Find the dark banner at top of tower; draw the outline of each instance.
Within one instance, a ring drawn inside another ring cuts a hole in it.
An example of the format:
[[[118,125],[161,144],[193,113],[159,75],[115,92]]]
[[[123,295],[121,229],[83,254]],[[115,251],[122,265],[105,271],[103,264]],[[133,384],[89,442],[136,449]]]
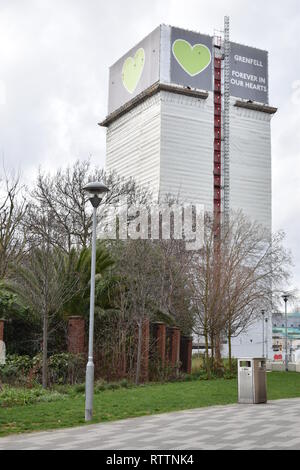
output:
[[[213,90],[213,38],[210,36],[165,25],[161,25],[120,59],[110,68],[109,83],[109,114],[115,111],[156,83],[174,84],[175,85],[209,92]],[[268,56],[266,52],[232,43],[231,50],[230,90],[232,96],[268,104]]]
[[[269,90],[268,67],[268,53],[265,51],[249,47],[234,43],[231,43],[230,62],[230,92],[232,96],[265,104],[269,104]]]
[[[176,28],[170,28],[170,35],[165,45],[166,49],[165,52],[166,57],[171,59],[167,61],[170,65],[165,80],[169,83],[201,90],[212,91],[212,73],[213,69],[212,65],[213,49],[212,37]]]
[[[212,64],[213,50],[212,37],[189,31],[164,25],[161,25],[133,48],[110,68],[109,85],[109,114],[116,110],[157,82],[182,86],[208,91],[212,91]]]
[[[159,80],[160,58],[160,26],[149,35],[119,60],[110,68],[109,79],[109,104],[108,108],[109,114],[116,110],[138,95]]]

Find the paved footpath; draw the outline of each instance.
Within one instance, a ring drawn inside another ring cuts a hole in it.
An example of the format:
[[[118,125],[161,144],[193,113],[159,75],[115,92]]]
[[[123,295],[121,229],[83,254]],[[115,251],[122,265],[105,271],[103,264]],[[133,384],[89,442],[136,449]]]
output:
[[[232,449],[236,450],[261,449],[272,449],[300,450],[300,399],[293,399],[270,402],[266,405],[239,405],[208,408],[126,420],[64,430],[12,436],[0,439],[0,450],[13,450],[22,449],[27,450],[48,449],[53,450],[74,449],[133,450],[191,450]]]

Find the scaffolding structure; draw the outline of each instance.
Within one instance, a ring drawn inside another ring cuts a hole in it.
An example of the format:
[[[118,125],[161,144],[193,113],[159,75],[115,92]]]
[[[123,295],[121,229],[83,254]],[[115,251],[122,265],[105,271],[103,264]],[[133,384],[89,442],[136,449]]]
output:
[[[224,31],[219,31],[214,33],[214,126],[215,130],[214,135],[215,138],[214,143],[214,216],[217,235],[222,221],[225,223],[229,222],[230,206],[230,21],[227,15],[224,20]]]
[[[223,158],[224,164],[224,222],[227,223],[229,222],[230,209],[230,18],[225,15],[224,24],[224,95],[224,154]]]

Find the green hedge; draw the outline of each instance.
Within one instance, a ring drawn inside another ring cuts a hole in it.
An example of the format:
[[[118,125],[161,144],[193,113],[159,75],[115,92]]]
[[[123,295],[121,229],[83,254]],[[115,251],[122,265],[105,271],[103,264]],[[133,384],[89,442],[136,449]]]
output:
[[[42,373],[42,356],[38,355],[33,358],[28,356],[8,355],[6,359],[6,364],[1,366],[0,367],[0,379],[2,383],[12,385],[23,385],[30,386],[41,383]],[[58,384],[70,384],[72,385],[84,381],[85,371],[85,358],[81,355],[76,355],[64,353],[50,356],[48,360],[48,377],[49,385]]]

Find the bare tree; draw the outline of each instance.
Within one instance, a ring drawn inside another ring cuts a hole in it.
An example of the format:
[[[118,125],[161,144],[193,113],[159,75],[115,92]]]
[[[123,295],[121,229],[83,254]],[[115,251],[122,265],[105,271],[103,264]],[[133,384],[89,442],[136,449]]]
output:
[[[121,297],[121,301],[126,308],[132,322],[136,324],[138,333],[137,346],[137,352],[135,380],[138,385],[140,378],[142,355],[142,330],[144,321],[153,315],[157,301],[157,294],[159,287],[159,275],[158,262],[159,256],[158,247],[150,241],[145,240],[129,240],[125,242],[117,244],[115,249],[116,267],[116,272],[125,289],[126,295],[125,305],[124,302],[124,296]]]
[[[229,359],[231,364],[231,338],[240,335],[255,321],[262,308],[271,309],[274,297],[281,290],[289,275],[290,256],[283,247],[284,234],[280,232],[273,235],[257,223],[249,220],[241,213],[231,214],[231,219],[229,223],[221,227],[220,235],[216,238],[214,225],[207,216],[205,227],[205,242],[203,250],[198,254],[191,273],[191,281],[194,289],[193,300],[196,312],[196,318],[195,327],[197,334],[201,333],[205,336],[207,363],[209,365],[208,354],[208,340],[209,336],[215,351],[219,346],[212,341],[217,337],[227,336],[229,347]]]
[[[260,317],[261,308],[271,312],[274,300],[282,290],[283,286],[289,278],[289,268],[291,264],[290,254],[283,248],[284,233],[280,232],[273,234],[257,223],[249,220],[241,213],[237,213],[233,217],[225,235],[226,239],[223,249],[223,262],[226,267],[226,275],[228,279],[226,283],[225,306],[225,329],[228,340],[230,368],[231,368],[231,338],[238,336]]]
[[[159,232],[159,239],[153,242],[158,245],[159,259],[159,270],[160,286],[157,296],[157,306],[160,312],[168,317],[170,321],[180,328],[181,332],[187,335],[191,335],[193,324],[193,317],[190,300],[191,292],[188,273],[194,256],[194,251],[187,250],[187,242],[184,225],[186,214],[184,210],[184,205],[179,192],[178,195],[166,194],[160,199],[161,207],[160,205]],[[164,235],[167,235],[167,239],[164,239]],[[196,226],[191,227],[195,230]]]
[[[134,348],[130,347],[134,344],[136,324],[130,308],[130,297],[127,293],[127,286],[119,272],[119,268],[115,264],[115,274],[104,280],[102,286],[98,285],[97,294],[103,299],[98,304],[104,308],[100,311],[98,308],[96,319],[96,328],[95,343],[98,355],[100,354],[104,368],[109,363],[109,376],[115,378],[123,378],[135,375],[134,364]]]
[[[26,212],[27,204],[24,194],[24,189],[20,181],[20,177],[18,175],[17,177],[8,175],[4,168],[3,172],[3,176],[0,180],[1,189],[0,192],[0,279],[4,278],[8,275],[9,267],[12,262],[20,262],[24,253],[26,241],[26,234],[23,225],[23,219]]]
[[[224,287],[222,284],[222,264],[220,261],[220,256],[216,257],[216,243],[218,243],[218,255],[220,252],[220,240],[216,241],[215,232],[215,226],[212,218],[207,214],[204,222],[204,244],[202,248],[194,257],[190,266],[189,274],[192,293],[191,300],[194,316],[194,333],[198,336],[203,336],[205,343],[205,359],[208,376],[210,379],[211,369],[211,362],[209,353],[210,345],[212,354],[214,349],[213,341],[215,336],[222,330],[222,319],[220,313],[221,306],[220,303],[223,296]]]
[[[188,280],[188,272],[194,256],[194,252],[186,250],[185,242],[181,240],[175,240],[171,238],[170,240],[161,240],[157,242],[159,257],[158,262],[160,287],[157,293],[157,307],[159,311],[168,316],[173,323],[180,328],[183,333],[190,335],[192,331],[193,323],[193,316],[190,301],[191,291]]]
[[[52,322],[65,304],[76,295],[78,288],[78,278],[76,275],[70,276],[67,255],[57,248],[53,248],[46,239],[44,242],[40,243],[39,247],[34,247],[26,257],[21,264],[13,265],[13,273],[8,284],[9,288],[18,295],[19,299],[29,308],[31,312],[37,319],[41,319],[43,335],[42,344],[43,359],[42,360],[42,384],[45,389],[48,384],[48,343],[49,335],[55,331],[55,329],[51,331]],[[44,225],[42,231],[47,234],[51,228],[51,221],[48,214],[44,214],[39,221],[40,226]]]
[[[35,187],[32,193],[33,203],[38,211],[42,211],[46,208],[51,214],[54,230],[50,240],[54,246],[59,246],[65,251],[69,253],[72,247],[83,248],[88,246],[91,238],[92,220],[92,215],[90,206],[87,202],[87,197],[83,190],[83,188],[88,181],[103,181],[109,188],[109,192],[102,202],[98,211],[98,223],[105,219],[108,207],[112,205],[117,205],[122,198],[126,198],[129,205],[136,203],[145,201],[148,196],[148,192],[137,185],[133,179],[126,180],[120,177],[115,173],[107,174],[104,170],[97,167],[92,168],[89,159],[81,162],[77,161],[70,167],[58,170],[54,175],[45,174],[40,171]],[[29,226],[32,226],[32,217],[28,218]]]

